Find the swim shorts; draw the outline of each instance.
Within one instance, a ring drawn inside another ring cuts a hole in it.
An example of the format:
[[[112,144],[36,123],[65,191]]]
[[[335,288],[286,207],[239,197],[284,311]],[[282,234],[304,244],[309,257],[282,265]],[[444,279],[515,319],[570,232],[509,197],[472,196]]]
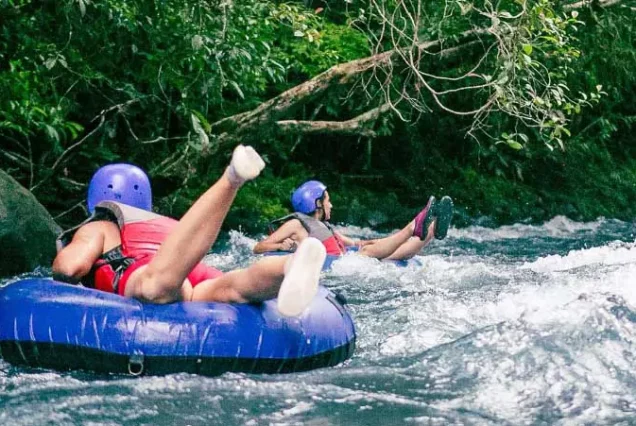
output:
[[[215,268],[199,262],[192,271],[187,276],[187,278],[192,285],[194,287],[203,281],[220,277],[223,273]],[[134,271],[145,265],[149,264],[153,257],[154,256],[145,256],[136,260],[129,266],[128,266],[119,279],[117,286],[117,294],[124,296],[127,281]]]

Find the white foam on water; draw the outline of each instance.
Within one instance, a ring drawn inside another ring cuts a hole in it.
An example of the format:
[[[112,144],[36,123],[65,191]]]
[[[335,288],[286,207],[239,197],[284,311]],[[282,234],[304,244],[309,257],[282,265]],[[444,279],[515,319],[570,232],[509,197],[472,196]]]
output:
[[[557,216],[541,225],[534,225],[518,224],[503,226],[496,228],[488,228],[480,226],[471,226],[464,229],[455,230],[453,237],[458,238],[472,240],[479,242],[501,240],[515,239],[533,237],[574,237],[574,234],[585,231],[590,232],[596,231],[606,220],[603,217],[593,222],[582,223],[573,221],[563,216]]]
[[[492,241],[495,252],[500,242],[510,248],[512,239],[551,237],[557,240],[583,238],[593,241],[596,233],[612,223],[604,220],[580,224],[558,216],[542,225],[514,225],[493,230],[477,227],[453,231],[451,241],[436,246],[432,255],[426,248],[416,259],[421,263],[403,268],[352,253],[336,261],[322,279],[326,286],[347,291],[358,334],[355,358],[339,367],[298,374],[280,375],[227,374],[212,378],[186,374],[138,378],[78,379],[67,373],[17,372],[0,374],[0,387],[6,397],[0,411],[0,424],[52,423],[61,424],[116,424],[175,424],[377,424],[388,419],[392,424],[615,424],[636,412],[636,374],[634,370],[636,333],[636,244],[616,242],[556,255],[550,252],[528,262],[507,254],[474,250],[477,241]],[[212,254],[206,261],[222,269],[240,267],[258,258],[250,253],[256,240],[233,230],[226,250]],[[383,236],[367,228],[344,227],[345,234]],[[86,395],[96,395],[92,403]]]
[[[477,374],[476,387],[465,393],[462,397],[436,404],[438,408],[447,410],[459,408],[484,412],[510,422],[532,422],[541,411],[546,409],[570,419],[571,424],[593,423],[606,419],[623,415],[617,401],[624,405],[634,404],[633,389],[622,380],[620,371],[631,373],[633,363],[625,357],[625,351],[631,345],[619,340],[602,340],[594,337],[608,329],[617,319],[597,301],[581,299],[557,310],[561,315],[554,312],[549,321],[541,321],[542,328],[536,322],[528,329],[528,322],[512,323],[501,329],[484,331],[472,342],[479,352],[472,355],[449,354],[449,358],[457,357],[471,359],[471,374]],[[443,369],[436,374],[446,374]]]
[[[203,260],[203,263],[213,266],[223,271],[227,271],[246,266],[255,260],[252,251],[258,240],[249,237],[240,231],[234,230],[229,230],[229,239],[226,250],[220,251],[213,246],[211,254],[210,252]]]
[[[569,255],[551,257],[552,266],[545,269],[542,258],[527,264],[502,261],[491,257],[458,255],[451,258],[442,255],[420,256],[421,268],[398,268],[358,256],[345,257],[335,264],[332,273],[339,280],[356,279],[347,288],[360,288],[359,295],[365,303],[354,308],[359,329],[359,348],[365,359],[379,363],[388,358],[420,356],[436,346],[450,343],[457,339],[494,324],[523,322],[533,330],[569,329],[573,332],[589,326],[581,321],[598,306],[581,302],[581,298],[604,299],[608,293],[622,296],[631,306],[636,306],[636,263],[630,263],[636,254],[633,243],[616,243],[578,251]],[[490,405],[490,413],[508,413],[510,419],[518,418],[519,399],[524,399],[525,385],[514,380],[512,385],[502,378],[506,386],[520,387],[507,395],[510,399],[507,411],[505,402],[506,396],[502,395],[502,405]],[[533,337],[522,334],[506,343],[506,350],[517,352],[527,348]],[[488,395],[506,393],[505,389],[488,388],[484,392]],[[592,266],[592,271],[571,271],[582,266]],[[530,385],[545,389],[547,382],[542,381]],[[610,268],[594,268],[598,263]],[[555,362],[549,356],[544,362]],[[382,311],[376,308],[381,303]]]
[[[636,244],[616,241],[604,246],[580,250],[574,250],[569,252],[566,256],[556,255],[550,255],[540,258],[534,262],[524,263],[520,269],[529,269],[538,272],[544,272],[565,271],[585,266],[611,265],[636,263]]]
[[[250,252],[259,240],[249,237],[240,231],[234,230],[230,230],[228,234],[230,238],[230,246],[237,249],[240,248],[244,249],[248,249]]]
[[[477,323],[500,322],[507,325],[501,329],[478,331],[470,342],[479,352],[473,355],[449,352],[449,369],[457,363],[470,361],[477,386],[459,398],[439,403],[436,407],[444,410],[465,409],[484,413],[512,423],[533,423],[544,409],[564,418],[563,424],[592,424],[625,417],[625,407],[634,407],[633,343],[636,339],[636,325],[632,321],[614,313],[613,309],[623,303],[632,312],[636,312],[636,266],[633,243],[611,243],[605,246],[576,251],[564,256],[551,256],[520,266],[518,270],[539,272],[503,290],[495,300],[473,307],[471,314]],[[442,365],[436,375],[448,374]]]

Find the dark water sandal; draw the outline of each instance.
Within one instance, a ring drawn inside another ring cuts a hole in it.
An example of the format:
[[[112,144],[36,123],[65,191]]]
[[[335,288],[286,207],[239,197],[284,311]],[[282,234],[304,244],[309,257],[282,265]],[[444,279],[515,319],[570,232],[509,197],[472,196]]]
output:
[[[414,228],[413,235],[417,237],[421,240],[425,240],[428,233],[429,226],[433,222],[434,218],[434,214],[436,207],[436,201],[434,196],[431,196],[429,199],[427,204],[421,212],[416,216],[414,220],[415,224]]]
[[[436,203],[435,208],[434,214],[436,221],[434,232],[435,238],[440,240],[445,238],[451,223],[452,218],[454,209],[454,205],[452,199],[448,196],[444,196],[440,201]]]

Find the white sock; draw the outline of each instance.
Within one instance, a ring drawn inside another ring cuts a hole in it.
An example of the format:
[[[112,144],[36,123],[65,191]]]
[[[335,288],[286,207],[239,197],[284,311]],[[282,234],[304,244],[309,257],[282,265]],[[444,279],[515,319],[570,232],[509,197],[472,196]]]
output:
[[[299,246],[297,250],[291,258],[286,262],[285,269],[285,277],[279,290],[277,303],[278,311],[285,316],[299,316],[310,305],[318,290],[318,286],[320,275],[326,256],[326,250],[322,242],[315,238],[306,238]]]
[[[231,183],[237,186],[241,185],[246,181],[251,180],[258,176],[265,166],[265,163],[256,151],[250,146],[238,145],[234,150],[230,164],[227,168],[227,176]]]

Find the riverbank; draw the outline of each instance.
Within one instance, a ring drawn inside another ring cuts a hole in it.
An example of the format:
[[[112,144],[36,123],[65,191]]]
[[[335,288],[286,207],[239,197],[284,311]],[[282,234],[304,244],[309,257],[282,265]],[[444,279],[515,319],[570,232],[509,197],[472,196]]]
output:
[[[332,222],[371,227],[383,231],[405,226],[426,202],[430,194],[440,197],[447,194],[454,198],[456,210],[453,225],[458,228],[477,224],[493,227],[516,223],[541,223],[556,216],[564,216],[579,222],[591,221],[601,217],[631,221],[636,215],[636,162],[632,157],[617,158],[609,154],[583,156],[579,151],[574,149],[561,155],[558,161],[540,164],[526,163],[525,168],[533,172],[523,181],[505,176],[494,176],[469,166],[462,168],[449,164],[443,165],[437,164],[435,173],[427,177],[427,189],[419,188],[417,184],[407,188],[396,186],[388,176],[377,173],[366,179],[359,177],[352,179],[334,174],[325,176],[323,181],[328,185],[334,206]],[[302,177],[281,179],[266,175],[255,183],[247,185],[242,191],[226,222],[226,229],[242,229],[248,232],[265,232],[268,221],[286,215],[290,210],[288,196]],[[414,175],[414,181],[424,178]]]

